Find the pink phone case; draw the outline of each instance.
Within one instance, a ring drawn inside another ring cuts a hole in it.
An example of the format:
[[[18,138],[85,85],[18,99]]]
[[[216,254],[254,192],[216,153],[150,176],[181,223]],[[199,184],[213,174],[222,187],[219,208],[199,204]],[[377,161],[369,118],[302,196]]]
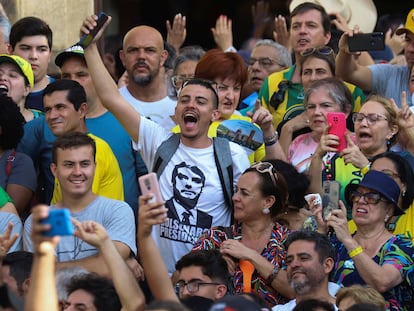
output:
[[[138,179],[142,194],[146,195],[150,193],[154,195],[152,199],[148,202],[151,203],[164,201],[161,194],[158,182],[156,173],[152,172],[145,175],[139,177]]]
[[[347,144],[345,136],[347,130],[346,127],[346,117],[344,113],[340,112],[328,112],[327,116],[327,120],[330,126],[328,133],[331,134],[338,136],[339,140],[339,144],[336,151],[340,152],[347,147]]]

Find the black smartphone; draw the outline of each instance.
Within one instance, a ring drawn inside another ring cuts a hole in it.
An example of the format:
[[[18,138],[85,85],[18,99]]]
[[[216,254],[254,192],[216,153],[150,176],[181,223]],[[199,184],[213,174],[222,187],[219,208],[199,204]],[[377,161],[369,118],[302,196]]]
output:
[[[73,235],[74,230],[73,225],[71,221],[70,214],[69,210],[66,208],[60,209],[50,210],[48,217],[40,221],[40,223],[45,224],[50,224],[51,228],[42,234],[49,237],[58,236]]]
[[[355,34],[351,37],[348,37],[348,41],[349,51],[352,52],[364,51],[385,50],[385,38],[383,32],[373,32],[371,33],[361,33]]]
[[[81,47],[85,48],[91,43],[93,39],[102,27],[105,24],[109,17],[104,12],[100,12],[98,15],[97,25],[96,25],[94,29],[91,30],[89,34],[86,35],[86,34],[82,36],[78,43],[78,45],[83,46]]]
[[[328,180],[323,182],[323,189],[322,206],[323,210],[322,214],[324,220],[328,220],[330,218],[332,211],[339,208],[339,206],[340,184],[336,181],[332,180]]]

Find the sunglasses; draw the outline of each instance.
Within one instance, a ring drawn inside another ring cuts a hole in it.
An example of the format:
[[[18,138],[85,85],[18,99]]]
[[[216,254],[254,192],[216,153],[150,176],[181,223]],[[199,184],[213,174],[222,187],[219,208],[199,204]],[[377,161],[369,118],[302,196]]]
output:
[[[257,162],[250,167],[253,168],[258,172],[262,174],[264,173],[268,173],[270,177],[275,188],[277,188],[277,182],[278,178],[276,174],[276,171],[271,163],[267,162]]]
[[[204,87],[210,90],[214,93],[215,97],[215,102],[217,103],[219,102],[218,89],[218,83],[214,81],[205,79],[197,78],[191,78],[184,80],[180,89],[178,92],[179,94],[183,88],[189,85],[199,85]]]
[[[189,80],[187,79],[192,79],[194,77],[193,75],[189,76],[175,75],[171,77],[171,81],[174,87],[178,88],[177,89],[181,87],[184,81]]]
[[[357,191],[352,191],[350,195],[351,200],[353,203],[357,203],[363,196],[365,202],[369,204],[374,204],[372,205],[378,204],[379,200],[387,202],[389,200],[387,200],[380,195],[379,193],[369,192],[365,193],[361,193]]]
[[[316,54],[327,56],[328,56],[334,53],[334,52],[330,47],[326,46],[318,48],[311,48],[307,49],[301,53],[301,56],[306,57],[311,55]]]
[[[287,91],[292,84],[292,82],[288,80],[282,80],[278,85],[278,91],[273,93],[273,94],[269,102],[269,103],[276,111],[278,108],[278,107],[284,100],[285,95]]]

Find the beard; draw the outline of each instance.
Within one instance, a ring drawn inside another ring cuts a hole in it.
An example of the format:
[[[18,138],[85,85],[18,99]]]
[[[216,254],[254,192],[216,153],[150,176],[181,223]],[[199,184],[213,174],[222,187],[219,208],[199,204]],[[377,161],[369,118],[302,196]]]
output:
[[[158,67],[153,70],[151,70],[148,74],[144,76],[140,75],[134,75],[131,73],[132,78],[133,76],[133,81],[137,84],[141,86],[146,86],[150,84],[155,78],[158,74],[159,76],[160,68]]]
[[[309,279],[306,278],[306,279],[298,281],[289,280],[289,285],[293,288],[295,293],[298,294],[304,294],[308,293],[311,288],[311,283],[310,285]]]

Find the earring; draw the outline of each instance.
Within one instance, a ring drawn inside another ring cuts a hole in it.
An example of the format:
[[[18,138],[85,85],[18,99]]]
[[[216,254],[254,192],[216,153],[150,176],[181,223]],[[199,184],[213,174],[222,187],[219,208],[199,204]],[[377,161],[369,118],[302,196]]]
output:
[[[406,193],[406,191],[405,189],[402,193],[402,197],[405,197]]]
[[[263,210],[262,208],[262,213],[266,215],[269,214],[270,214],[270,209],[268,208],[264,208]]]
[[[386,215],[384,219],[384,222],[387,223],[389,219],[390,216]]]

